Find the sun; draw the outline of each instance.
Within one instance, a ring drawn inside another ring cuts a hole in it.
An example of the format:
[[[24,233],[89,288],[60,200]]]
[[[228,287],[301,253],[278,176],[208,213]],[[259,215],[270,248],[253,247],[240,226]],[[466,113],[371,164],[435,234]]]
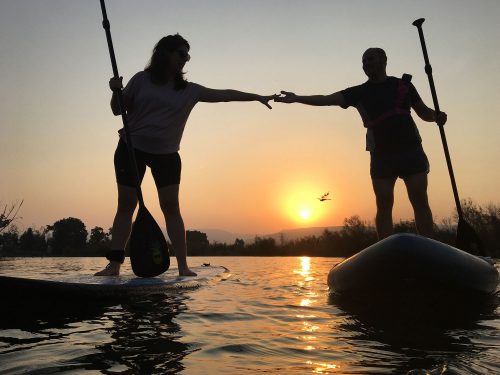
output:
[[[306,221],[310,219],[312,215],[312,213],[310,209],[308,208],[304,208],[299,211],[299,216],[302,220]]]
[[[320,178],[295,174],[291,177],[285,179],[276,185],[276,189],[277,199],[275,201],[276,205],[276,209],[280,211],[280,215],[285,221],[287,226],[294,227],[307,227],[322,223],[325,217],[331,210],[331,201],[323,202],[317,198],[323,196],[325,191],[329,189],[319,188],[316,183]],[[320,184],[326,186],[325,182]]]

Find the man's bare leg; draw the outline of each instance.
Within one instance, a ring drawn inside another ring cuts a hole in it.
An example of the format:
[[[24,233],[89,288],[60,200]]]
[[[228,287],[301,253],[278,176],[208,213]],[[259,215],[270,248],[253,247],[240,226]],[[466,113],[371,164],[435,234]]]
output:
[[[372,178],[372,183],[376,199],[377,211],[375,221],[379,241],[380,240],[393,234],[393,228],[392,211],[394,200],[394,189],[396,178],[378,178],[376,179]]]
[[[427,173],[420,173],[405,178],[404,181],[407,189],[408,195],[414,211],[416,227],[417,227],[417,231],[420,235],[432,238],[434,233],[432,212],[429,205],[427,191],[428,182]]]

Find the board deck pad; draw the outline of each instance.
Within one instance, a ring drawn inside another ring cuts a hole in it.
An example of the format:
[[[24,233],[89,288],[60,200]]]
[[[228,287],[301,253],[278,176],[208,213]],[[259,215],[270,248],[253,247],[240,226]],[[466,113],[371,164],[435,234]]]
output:
[[[117,276],[69,275],[49,275],[41,279],[6,276],[0,276],[0,295],[18,298],[60,297],[75,298],[103,298],[116,297],[139,296],[162,293],[184,289],[196,288],[207,283],[211,279],[227,274],[229,270],[222,266],[200,266],[191,268],[198,276],[178,276],[178,269],[172,269],[159,276],[151,278],[140,278],[132,274],[125,274]]]

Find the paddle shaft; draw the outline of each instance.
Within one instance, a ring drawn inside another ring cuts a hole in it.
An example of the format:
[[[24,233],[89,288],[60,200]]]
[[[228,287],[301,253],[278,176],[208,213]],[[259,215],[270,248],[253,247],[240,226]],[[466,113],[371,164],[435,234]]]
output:
[[[124,129],[129,158],[131,164],[134,171],[135,180],[135,187],[140,207],[145,207],[144,203],[138,169],[128,123],[123,97],[122,90],[116,90],[117,97]],[[110,29],[110,23],[108,19],[104,0],[100,0],[103,19],[102,25],[105,30],[106,36],[112,67],[114,78],[118,78],[119,76],[112,40]]]
[[[425,40],[422,28],[422,24],[426,19],[422,18],[413,22],[413,25],[417,27],[423,53],[425,64],[425,71],[428,77],[431,92],[436,116],[440,112],[438,100],[434,83],[432,72],[432,68],[429,61]],[[463,219],[463,214],[457,188],[450,155],[449,150],[443,125],[438,124],[439,129],[443,146],[448,169],[451,181],[456,206],[459,219]]]

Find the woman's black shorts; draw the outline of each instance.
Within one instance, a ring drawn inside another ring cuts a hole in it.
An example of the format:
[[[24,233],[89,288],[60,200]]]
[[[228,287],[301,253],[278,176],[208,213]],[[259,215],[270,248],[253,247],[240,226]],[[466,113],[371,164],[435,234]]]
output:
[[[179,184],[181,175],[181,159],[179,153],[163,154],[152,154],[135,149],[135,156],[141,183],[145,174],[146,166],[150,167],[157,189],[170,185]],[[131,187],[135,187],[136,178],[135,172],[131,166],[129,159],[128,151],[126,143],[121,138],[114,154],[114,161],[116,180],[118,184]]]

